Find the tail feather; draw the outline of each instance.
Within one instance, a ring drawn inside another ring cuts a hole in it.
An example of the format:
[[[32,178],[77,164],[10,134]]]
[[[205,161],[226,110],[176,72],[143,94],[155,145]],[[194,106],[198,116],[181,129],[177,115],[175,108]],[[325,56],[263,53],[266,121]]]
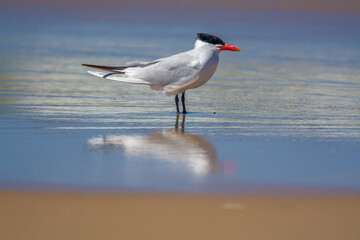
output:
[[[111,72],[120,72],[128,68],[135,67],[146,67],[157,63],[163,59],[159,59],[151,62],[142,62],[138,61],[128,62],[126,66],[107,66],[99,65],[85,64],[81,64],[84,66],[94,68]]]
[[[119,67],[111,66],[105,66],[97,65],[85,64],[81,64],[84,66],[98,69],[112,72],[118,72],[127,68],[129,67],[127,66],[117,66]]]
[[[92,75],[106,79],[108,79],[121,82],[133,84],[137,84],[150,85],[150,83],[140,79],[132,78],[127,78],[125,74],[117,72],[104,72],[88,71],[88,73],[92,74]]]

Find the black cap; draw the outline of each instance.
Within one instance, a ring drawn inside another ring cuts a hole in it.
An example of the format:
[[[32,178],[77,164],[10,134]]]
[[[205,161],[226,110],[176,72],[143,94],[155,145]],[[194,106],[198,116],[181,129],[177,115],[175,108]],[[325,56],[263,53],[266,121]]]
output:
[[[197,33],[197,39],[201,40],[201,41],[216,45],[225,45],[225,42],[218,37],[210,34],[201,33]]]

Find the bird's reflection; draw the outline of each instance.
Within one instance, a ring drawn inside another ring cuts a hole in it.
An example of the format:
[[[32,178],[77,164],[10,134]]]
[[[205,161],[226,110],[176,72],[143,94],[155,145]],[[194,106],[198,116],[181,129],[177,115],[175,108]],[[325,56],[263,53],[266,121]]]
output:
[[[182,120],[180,130],[179,129],[179,114],[177,114],[174,130],[165,130],[154,132],[148,135],[110,135],[93,137],[88,140],[88,145],[92,148],[120,148],[124,150],[126,157],[130,158],[155,159],[159,161],[174,163],[179,163],[186,166],[187,170],[196,175],[206,175],[219,169],[219,163],[214,145],[201,136],[192,134],[185,134],[185,121],[186,115],[182,114]]]

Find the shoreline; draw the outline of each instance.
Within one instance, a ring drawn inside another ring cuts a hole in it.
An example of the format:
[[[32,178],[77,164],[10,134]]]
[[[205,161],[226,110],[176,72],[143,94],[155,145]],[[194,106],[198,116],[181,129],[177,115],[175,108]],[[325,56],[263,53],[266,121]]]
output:
[[[7,191],[1,190],[0,195],[0,214],[1,218],[0,239],[7,239],[296,239],[360,239],[360,230],[357,224],[360,220],[360,194],[325,194],[273,195],[239,195],[205,194],[157,193],[145,192],[93,193],[79,193],[71,192],[65,193],[53,192]]]

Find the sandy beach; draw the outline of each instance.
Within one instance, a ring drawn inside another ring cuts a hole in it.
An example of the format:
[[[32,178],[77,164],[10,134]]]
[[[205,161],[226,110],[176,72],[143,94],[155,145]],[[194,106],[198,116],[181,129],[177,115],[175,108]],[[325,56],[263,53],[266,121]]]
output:
[[[354,194],[331,195],[327,194],[314,195],[278,196],[194,195],[187,194],[151,193],[57,193],[2,191],[0,195],[1,199],[0,211],[1,219],[0,239],[135,239],[294,239],[360,239],[360,230],[358,226],[360,219],[360,195]]]

